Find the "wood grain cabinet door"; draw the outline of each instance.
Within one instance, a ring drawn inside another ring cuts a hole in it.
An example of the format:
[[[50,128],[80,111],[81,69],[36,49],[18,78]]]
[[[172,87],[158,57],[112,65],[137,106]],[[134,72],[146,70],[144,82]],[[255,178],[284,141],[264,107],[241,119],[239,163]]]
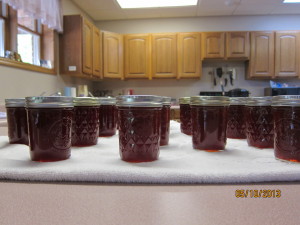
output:
[[[202,45],[203,53],[202,55],[203,59],[224,59],[225,57],[225,32],[205,32],[203,33],[202,34]]]
[[[102,64],[102,34],[100,30],[94,26],[93,29],[93,76],[98,78],[102,78],[102,73],[103,69]]]
[[[272,78],[274,75],[274,56],[275,52],[274,48],[275,42],[275,36],[274,32],[270,31],[271,32],[267,31],[266,32],[262,31],[263,32],[251,32],[250,36],[251,46],[250,58],[248,72],[248,78]]]
[[[165,33],[161,34],[152,34],[152,76],[156,78],[176,78],[177,76],[177,37],[176,33]]]
[[[103,39],[103,67],[104,69],[103,76],[109,78],[118,78],[123,79],[123,36],[119,34],[110,32],[104,32]]]
[[[250,48],[250,43],[249,32],[226,32],[226,58],[231,59],[247,59],[249,58]]]
[[[124,74],[125,78],[151,78],[151,62],[150,35],[148,34],[131,34],[129,35],[125,35],[124,38]]]
[[[200,78],[202,70],[201,65],[201,60],[200,33],[194,32],[190,33],[178,33],[177,39],[177,43],[178,65],[178,74],[177,79],[184,78]]]
[[[87,20],[85,19],[83,19],[83,46],[82,44],[83,52],[83,73],[91,75],[93,72],[93,24]]]
[[[275,38],[275,77],[298,77],[299,75],[299,68],[300,60],[299,56],[300,50],[300,33],[297,31],[276,31]]]

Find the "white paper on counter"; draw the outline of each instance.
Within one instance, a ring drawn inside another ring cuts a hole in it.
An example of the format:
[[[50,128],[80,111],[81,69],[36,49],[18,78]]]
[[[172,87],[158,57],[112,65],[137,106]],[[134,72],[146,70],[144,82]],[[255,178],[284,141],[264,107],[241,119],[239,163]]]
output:
[[[300,164],[294,163],[288,163],[276,160],[274,157],[273,149],[259,149],[248,147],[246,140],[238,140],[228,139],[226,150],[221,152],[208,152],[192,149],[191,136],[180,133],[179,123],[171,121],[170,143],[169,146],[161,147],[159,160],[153,162],[141,163],[128,163],[121,160],[119,156],[118,135],[108,138],[99,138],[98,145],[92,147],[76,148],[72,147],[72,155],[70,159],[57,162],[50,162],[44,163],[31,161],[29,155],[29,150],[28,146],[16,144],[10,145],[6,136],[0,136],[0,179],[34,181],[48,181],[97,182],[130,183],[186,184],[207,183],[240,183],[263,182],[290,181],[300,181]]]

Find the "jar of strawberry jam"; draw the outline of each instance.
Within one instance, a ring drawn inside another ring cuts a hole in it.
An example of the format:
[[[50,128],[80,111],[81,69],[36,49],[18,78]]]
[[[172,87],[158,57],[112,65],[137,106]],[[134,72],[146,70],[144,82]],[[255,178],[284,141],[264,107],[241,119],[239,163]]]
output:
[[[98,100],[100,104],[99,117],[100,124],[99,127],[99,136],[102,137],[108,137],[112,136],[116,134],[117,123],[116,112],[116,98],[108,97],[99,97]]]
[[[246,108],[246,134],[248,145],[259,148],[273,148],[274,144],[274,138],[273,119],[271,103],[273,97],[267,96],[265,97],[252,97],[248,100]]]
[[[26,107],[28,118],[28,125],[30,149],[30,156],[33,161],[48,162],[68,159],[71,154],[71,137],[72,129],[71,131],[73,116],[73,97],[54,96],[44,97],[40,96],[38,97],[26,97]]]
[[[160,142],[160,146],[168,145],[169,141],[170,125],[170,113],[171,101],[171,97],[162,96],[162,103],[161,120],[161,129]]]
[[[74,105],[74,114],[72,128],[72,146],[87,146],[96,145],[98,140],[99,132],[99,108],[100,104],[97,98],[87,97],[78,97],[73,99]]]
[[[201,150],[214,151],[223,150],[225,149],[226,141],[227,117],[228,108],[229,104],[229,98],[224,96],[195,96],[191,98],[191,109],[192,131],[192,138],[193,148]]]
[[[180,126],[181,132],[185,134],[190,135],[192,134],[191,115],[190,98],[191,97],[181,97],[180,99],[179,97],[180,111]]]
[[[273,99],[272,104],[274,123],[274,148],[275,156],[277,159],[294,162],[300,162],[300,95],[287,95],[285,96],[274,96]]]
[[[245,110],[248,97],[230,97],[230,104],[228,109],[228,113],[227,134],[227,138],[240,139],[246,139],[246,123]]]
[[[10,144],[22,144],[29,145],[28,134],[27,117],[25,107],[25,98],[19,98],[17,99],[5,99],[5,103],[7,115],[8,132],[8,136]]]
[[[144,162],[157,160],[159,156],[160,134],[161,121],[162,99],[160,96],[146,95],[127,95],[123,96],[118,96],[117,99],[119,130],[119,141],[120,155],[122,160],[130,162]]]

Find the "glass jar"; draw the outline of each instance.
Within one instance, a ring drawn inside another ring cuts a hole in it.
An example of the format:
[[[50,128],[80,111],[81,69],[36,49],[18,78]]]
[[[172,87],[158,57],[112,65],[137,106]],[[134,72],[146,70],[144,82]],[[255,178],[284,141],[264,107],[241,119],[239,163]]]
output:
[[[73,99],[74,105],[74,114],[72,128],[72,146],[87,146],[96,145],[98,140],[99,132],[99,108],[100,104],[97,98],[85,97],[78,97]]]
[[[230,97],[230,104],[228,109],[228,113],[227,134],[227,138],[240,139],[246,139],[246,129],[245,110],[248,97]]]
[[[71,131],[73,116],[73,97],[52,96],[46,97],[38,96],[40,97],[26,97],[26,107],[28,118],[28,125],[30,149],[30,156],[33,161],[47,162],[54,161],[64,160],[69,158],[71,154]]]
[[[274,96],[273,98],[272,105],[274,121],[274,149],[275,157],[282,160],[294,162],[300,162],[300,95],[287,95],[285,96]]]
[[[161,129],[160,142],[160,146],[168,145],[169,141],[170,125],[170,113],[171,101],[171,97],[162,96],[162,103],[161,120]]]
[[[181,132],[185,134],[190,135],[192,134],[191,115],[190,98],[191,97],[181,97],[180,99],[179,97],[180,111],[180,126]]]
[[[157,160],[159,156],[160,133],[161,119],[162,99],[160,96],[146,95],[127,95],[123,96],[118,96],[117,101],[119,125],[119,139],[120,155],[122,160],[130,162],[144,162]]]
[[[112,136],[116,134],[117,121],[116,114],[117,109],[116,108],[116,98],[106,97],[102,97],[98,98],[99,102],[100,102],[99,119],[100,123],[99,128],[99,136],[102,137],[108,137]]]
[[[229,103],[229,98],[224,96],[195,96],[191,98],[191,109],[192,131],[192,136],[193,148],[201,150],[214,151],[224,150],[226,145],[227,116]]]
[[[9,143],[12,144],[23,144],[28,145],[29,143],[28,137],[28,133],[27,116],[25,108],[25,98],[19,98],[17,99],[5,99],[5,103],[7,115],[8,133]]]
[[[246,107],[246,134],[248,145],[259,148],[273,148],[274,144],[274,138],[273,119],[271,103],[273,97],[267,96],[265,97],[251,97],[248,101]]]

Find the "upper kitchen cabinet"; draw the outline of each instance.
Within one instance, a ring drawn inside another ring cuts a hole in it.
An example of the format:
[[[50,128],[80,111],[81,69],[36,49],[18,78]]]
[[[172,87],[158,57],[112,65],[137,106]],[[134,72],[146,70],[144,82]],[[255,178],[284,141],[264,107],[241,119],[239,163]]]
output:
[[[125,64],[124,68],[125,78],[151,78],[151,51],[150,34],[131,34],[129,35],[124,35],[124,64]]]
[[[102,74],[102,59],[101,55],[102,53],[101,34],[100,30],[96,27],[88,20],[84,18],[80,15],[71,15],[69,16],[64,16],[63,22],[64,24],[64,33],[60,37],[60,71],[62,74],[85,77],[88,78],[101,78]]]
[[[249,58],[250,45],[249,40],[249,32],[203,32],[202,35],[202,47],[203,53],[202,55],[203,59],[226,59],[245,60]]]
[[[290,77],[298,77],[299,75],[300,55],[300,32],[298,31],[276,31],[275,38],[275,77],[279,78]]]
[[[163,33],[159,34],[152,34],[152,77],[157,78],[176,78],[177,76],[177,37],[176,33]]]
[[[200,33],[194,32],[190,32],[192,33],[178,33],[177,39],[178,69],[178,73],[177,77],[178,79],[183,78],[200,78],[201,76],[202,67],[201,58],[201,50],[200,43],[201,45]]]
[[[103,76],[109,78],[115,78],[124,79],[123,68],[123,35],[115,33],[109,32],[103,32],[103,65],[104,69]]]
[[[274,47],[275,39],[275,33],[271,31],[262,32],[264,31],[260,32],[251,32],[251,49],[249,65],[248,72],[248,78],[272,78],[274,74],[274,57],[275,51]]]

